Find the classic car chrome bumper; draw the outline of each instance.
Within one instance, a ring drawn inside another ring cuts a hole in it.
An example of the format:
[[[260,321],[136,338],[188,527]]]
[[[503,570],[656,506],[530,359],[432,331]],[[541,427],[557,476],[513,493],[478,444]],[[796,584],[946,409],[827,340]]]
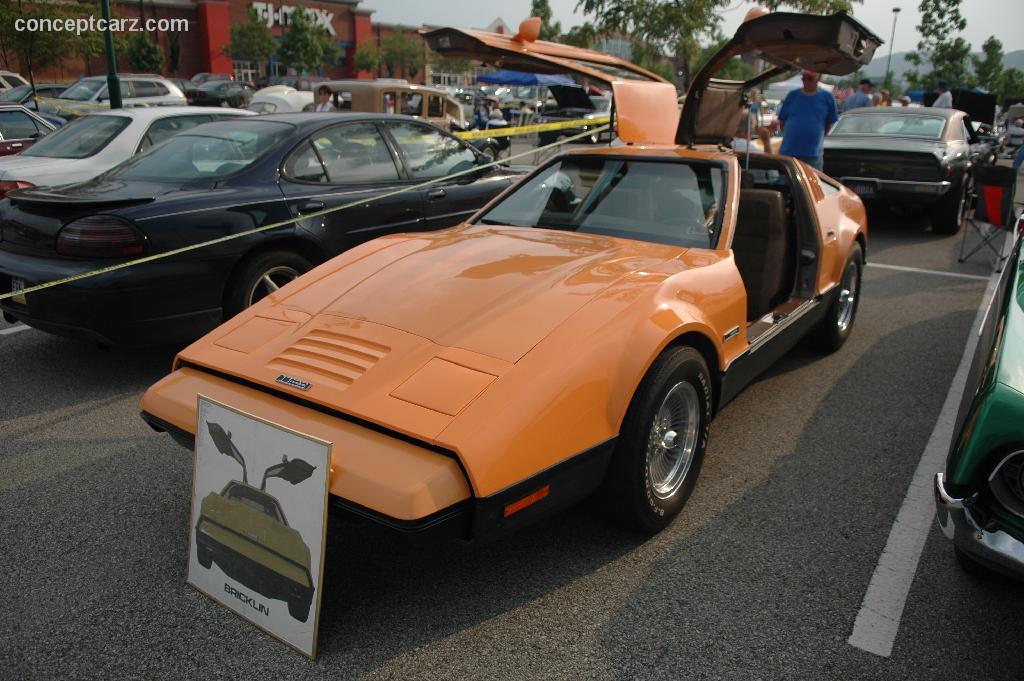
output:
[[[844,176],[836,179],[864,198],[885,197],[938,197],[949,191],[952,185],[950,181],[931,182],[908,180],[884,180],[876,178]]]
[[[944,475],[937,472],[934,482],[938,522],[943,532],[961,550],[1011,574],[1024,575],[1024,544],[1001,530],[989,531],[980,527],[968,508],[964,504],[964,500],[950,496],[944,487]]]

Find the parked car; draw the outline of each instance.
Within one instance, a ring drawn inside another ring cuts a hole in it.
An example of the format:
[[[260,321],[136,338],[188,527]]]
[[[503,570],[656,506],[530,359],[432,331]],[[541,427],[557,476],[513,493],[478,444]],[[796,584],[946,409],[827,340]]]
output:
[[[971,573],[995,571],[1024,580],[1024,436],[1020,427],[1024,416],[1024,264],[1021,260],[1021,242],[1018,238],[985,316],[977,348],[964,390],[953,438],[944,471],[936,474],[934,482],[938,522],[947,538],[951,539],[960,564]]]
[[[734,153],[718,148],[732,137],[745,95],[764,75],[742,82],[713,80],[710,75],[736,55],[754,49],[774,67],[795,68],[809,53],[824,73],[849,74],[870,58],[878,39],[844,13],[825,18],[781,13],[747,21],[695,78],[680,117],[673,84],[643,76],[594,73],[614,87],[622,147],[567,152],[542,166],[461,226],[434,233],[383,237],[332,260],[260,302],[179,354],[172,374],[149,389],[140,403],[145,419],[187,445],[195,434],[197,393],[334,444],[331,504],[403,531],[444,532],[466,539],[486,539],[510,532],[600,490],[607,508],[645,532],[660,531],[681,510],[696,483],[715,411],[808,333],[830,351],[843,346],[855,324],[866,239],[866,217],[856,194],[791,157],[753,155],[747,175]],[[477,32],[438,29],[458,56],[484,58],[468,40],[487,36],[487,49],[509,50],[522,70],[544,68],[548,46]],[[555,58],[589,75],[588,51],[559,44]]]
[[[54,130],[56,127],[24,106],[0,103],[0,157],[17,154],[28,148],[44,136]]]
[[[314,93],[307,91],[300,91],[287,86],[271,86],[255,92],[246,108],[258,114],[301,112],[314,104]]]
[[[550,85],[548,88],[556,100],[556,106],[546,109],[537,116],[536,122],[540,123],[607,118],[611,115],[611,97],[589,96],[585,88],[578,85]],[[561,137],[577,135],[599,125],[589,126],[585,124],[580,127],[539,133],[538,144],[542,146],[553,143]],[[593,134],[580,140],[596,144],[603,139],[611,140],[611,132]]]
[[[118,78],[121,91],[122,104],[126,107],[176,106],[186,104],[185,96],[174,83],[165,78],[153,75],[119,74]],[[106,76],[94,76],[80,79],[68,88],[58,97],[47,102],[46,110],[66,118],[76,117],[109,108],[109,96]]]
[[[824,140],[824,171],[838,179],[867,201],[917,203],[931,206],[933,230],[942,234],[956,234],[966,218],[968,202],[972,191],[970,167],[989,163],[990,151],[978,138],[969,118],[962,112],[951,109],[888,107],[856,109],[842,115]]]
[[[263,88],[275,85],[285,85],[301,91],[307,91],[312,92],[321,83],[326,82],[330,79],[321,76],[295,75],[289,76],[265,76],[258,79],[255,85],[259,88]]]
[[[24,78],[18,74],[10,71],[0,70],[0,92],[4,92],[12,88],[28,84]]]
[[[36,95],[42,103],[42,107],[33,96],[31,85],[16,86],[0,94],[0,105],[11,103],[22,105],[36,113],[54,127],[58,127],[66,123],[67,119],[47,111],[46,101],[58,96],[67,89],[67,85],[52,83],[36,83]]]
[[[230,107],[239,108],[245,108],[252,96],[252,90],[245,84],[235,81],[215,81],[211,80],[194,87],[185,92],[189,105]]]
[[[0,270],[15,287],[101,266],[120,259],[164,251],[366,199],[478,164],[480,153],[435,126],[406,117],[325,113],[272,115],[207,124],[181,134],[86,183],[46,189],[25,189],[8,193],[9,202],[0,204]],[[4,313],[44,330],[126,347],[190,341],[332,256],[384,233],[438,229],[460,222],[522,175],[512,169],[491,167],[426,190],[417,190],[287,225],[154,263],[33,294],[24,304],[3,302]]]
[[[136,154],[146,150],[173,135],[201,124],[229,117],[248,116],[251,112],[221,109],[202,109],[194,107],[161,107],[126,109],[101,112],[78,118],[50,134],[22,153],[0,159],[0,199],[8,189],[81,182],[95,177]]]
[[[194,75],[189,81],[193,86],[203,84],[212,81],[233,81],[234,77],[233,74],[213,72],[201,72]]]

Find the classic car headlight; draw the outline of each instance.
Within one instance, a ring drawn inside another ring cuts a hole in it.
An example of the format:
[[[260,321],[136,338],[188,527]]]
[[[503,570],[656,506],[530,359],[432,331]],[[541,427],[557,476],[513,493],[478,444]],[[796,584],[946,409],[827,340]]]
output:
[[[143,254],[146,239],[126,220],[115,216],[99,214],[83,217],[66,224],[57,234],[56,249],[59,254],[78,257],[127,257]]]
[[[1024,448],[1013,452],[1004,458],[995,468],[989,479],[989,486],[997,500],[1008,510],[1019,516],[1024,517]]]

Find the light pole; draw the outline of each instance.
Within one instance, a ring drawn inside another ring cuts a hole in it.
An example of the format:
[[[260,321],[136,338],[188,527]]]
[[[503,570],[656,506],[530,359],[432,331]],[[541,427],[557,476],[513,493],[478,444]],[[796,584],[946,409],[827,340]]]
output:
[[[887,59],[885,79],[886,89],[891,89],[892,85],[890,73],[891,61],[892,57],[896,23],[898,15],[901,10],[901,7],[893,7],[892,11],[893,13],[892,30],[891,34],[889,54]]]
[[[101,7],[102,15],[106,23],[104,34],[104,38],[107,66],[107,76],[109,103],[111,109],[117,109],[122,108],[122,98],[117,73],[113,39],[111,29],[111,12],[109,0],[101,0]]]

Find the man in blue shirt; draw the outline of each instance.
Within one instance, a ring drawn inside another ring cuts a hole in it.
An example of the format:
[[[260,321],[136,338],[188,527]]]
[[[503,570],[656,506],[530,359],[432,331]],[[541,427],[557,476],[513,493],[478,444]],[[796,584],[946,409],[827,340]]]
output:
[[[779,127],[783,129],[784,137],[779,154],[793,156],[820,170],[823,166],[823,137],[838,119],[835,100],[832,93],[818,88],[819,74],[805,70],[802,74],[802,88],[789,92],[782,105],[778,118]]]
[[[872,93],[873,85],[869,79],[862,79],[860,82],[860,87],[858,91],[843,100],[840,108],[843,113],[852,110],[856,108],[871,107],[873,104],[871,93]]]

